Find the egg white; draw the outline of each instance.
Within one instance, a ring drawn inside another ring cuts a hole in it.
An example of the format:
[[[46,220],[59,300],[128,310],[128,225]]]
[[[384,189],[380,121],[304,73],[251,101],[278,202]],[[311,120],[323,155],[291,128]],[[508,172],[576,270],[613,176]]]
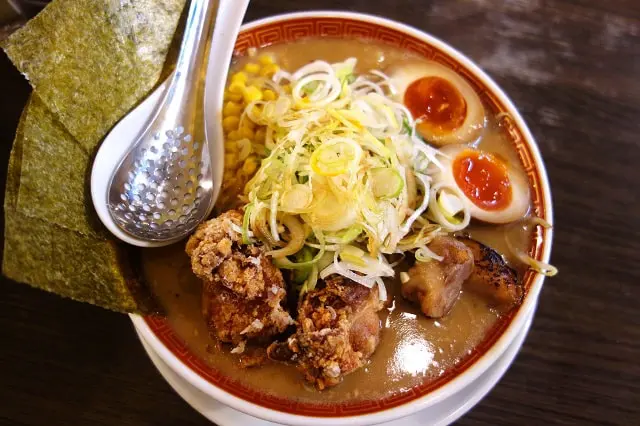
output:
[[[464,121],[460,127],[448,134],[441,135],[421,132],[422,136],[430,143],[437,146],[465,143],[473,144],[479,140],[486,125],[486,117],[484,108],[480,99],[468,82],[462,77],[453,71],[435,62],[429,63],[410,63],[395,67],[389,73],[390,81],[397,91],[396,100],[403,103],[406,90],[410,84],[419,79],[431,76],[443,78],[452,84],[460,93],[466,101],[467,109],[467,114]],[[416,121],[420,117],[413,117]]]
[[[466,145],[449,145],[440,149],[440,153],[444,154],[441,160],[443,169],[434,175],[434,183],[442,182],[446,186],[457,188],[463,197],[462,201],[469,210],[472,218],[488,223],[499,224],[509,223],[520,219],[526,215],[530,206],[530,193],[527,176],[511,164],[505,161],[507,168],[507,174],[512,190],[512,197],[510,203],[502,209],[498,210],[486,210],[476,205],[472,200],[467,197],[458,185],[454,176],[452,164],[456,157],[464,151],[473,149]]]

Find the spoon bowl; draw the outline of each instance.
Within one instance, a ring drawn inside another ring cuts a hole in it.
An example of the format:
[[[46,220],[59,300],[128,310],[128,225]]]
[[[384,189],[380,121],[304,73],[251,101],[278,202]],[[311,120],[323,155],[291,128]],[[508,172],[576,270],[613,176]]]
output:
[[[143,247],[155,247],[171,244],[184,238],[203,220],[210,214],[218,195],[222,177],[224,152],[221,119],[223,92],[234,44],[249,0],[219,0],[208,58],[199,57],[206,54],[206,47],[196,46],[192,39],[190,47],[187,39],[190,26],[202,25],[196,35],[205,39],[213,21],[213,13],[197,22],[198,15],[193,10],[195,6],[214,8],[208,1],[193,0],[176,71],[143,102],[120,121],[105,138],[95,158],[91,178],[91,193],[94,206],[101,221],[118,238],[130,244]],[[204,85],[200,78],[204,62],[208,64]],[[216,11],[199,10],[201,13]]]

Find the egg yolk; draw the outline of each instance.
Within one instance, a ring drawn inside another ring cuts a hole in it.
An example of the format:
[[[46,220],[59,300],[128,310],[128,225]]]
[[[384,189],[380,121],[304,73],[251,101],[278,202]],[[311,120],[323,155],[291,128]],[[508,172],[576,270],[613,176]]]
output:
[[[456,87],[446,79],[434,76],[428,76],[414,81],[407,87],[404,97],[404,103],[415,118],[420,120],[417,128],[440,135],[449,133],[461,126],[465,120],[467,112],[467,105],[465,99]]]
[[[512,189],[505,163],[492,154],[469,150],[465,150],[454,159],[452,167],[454,179],[461,190],[475,205],[484,210],[501,210],[510,204],[512,197]]]

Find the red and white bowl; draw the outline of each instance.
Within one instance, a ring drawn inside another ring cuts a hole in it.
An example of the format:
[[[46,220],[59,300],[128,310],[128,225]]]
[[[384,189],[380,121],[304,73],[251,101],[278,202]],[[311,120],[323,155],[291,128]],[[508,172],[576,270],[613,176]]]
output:
[[[544,276],[529,271],[524,276],[525,297],[522,305],[500,319],[473,352],[435,381],[425,382],[407,391],[378,400],[350,402],[327,405],[301,402],[265,394],[229,379],[224,372],[212,368],[192,353],[175,333],[164,318],[155,316],[143,317],[132,315],[132,320],[137,330],[154,354],[180,378],[203,394],[246,414],[278,423],[300,425],[357,425],[382,423],[410,415],[433,406],[464,390],[497,362],[512,343],[521,344],[516,339],[533,312],[542,287]],[[313,37],[362,38],[374,40],[411,51],[451,68],[467,79],[493,114],[503,113],[501,125],[507,132],[528,177],[534,214],[552,223],[551,194],[545,168],[534,138],[511,101],[492,79],[466,57],[445,43],[421,31],[387,19],[355,13],[321,11],[274,16],[244,25],[236,43],[236,53],[243,54],[249,48]],[[529,255],[544,262],[549,262],[553,230],[538,229],[531,238]]]

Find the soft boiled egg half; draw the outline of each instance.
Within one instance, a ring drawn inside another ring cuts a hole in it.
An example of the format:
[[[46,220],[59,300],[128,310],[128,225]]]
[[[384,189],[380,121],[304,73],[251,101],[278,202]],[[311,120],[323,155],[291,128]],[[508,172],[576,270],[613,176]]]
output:
[[[409,63],[393,69],[389,73],[390,81],[397,92],[398,101],[404,103],[416,122],[416,131],[428,142],[437,146],[452,144],[473,143],[479,139],[486,123],[485,110],[477,94],[466,80],[451,70],[435,62],[433,63]]]
[[[509,223],[524,217],[529,209],[530,201],[530,195],[528,181],[525,174],[497,154],[480,150],[464,145],[450,145],[439,149],[443,156],[441,161],[442,169],[433,178],[434,188],[442,188],[437,194],[433,194],[437,199],[440,209],[444,212],[446,217],[453,217],[461,211],[463,206],[467,208],[472,218],[482,221],[497,224]]]

